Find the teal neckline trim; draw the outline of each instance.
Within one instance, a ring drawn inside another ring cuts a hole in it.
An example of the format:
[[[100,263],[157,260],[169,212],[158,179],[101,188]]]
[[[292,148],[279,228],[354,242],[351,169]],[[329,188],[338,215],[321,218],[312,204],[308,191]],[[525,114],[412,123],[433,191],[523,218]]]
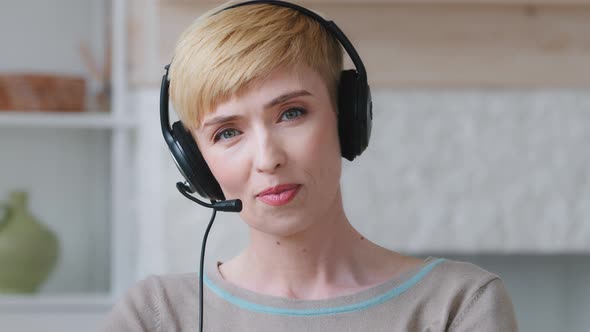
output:
[[[327,315],[359,311],[388,301],[402,294],[412,287],[423,278],[436,266],[447,259],[442,258],[438,258],[422,268],[420,271],[397,287],[396,287],[385,293],[365,301],[349,305],[336,307],[311,309],[287,309],[261,305],[247,301],[231,294],[215,285],[205,274],[204,279],[204,283],[214,292],[222,298],[235,305],[247,310],[276,315],[289,316],[314,316]]]

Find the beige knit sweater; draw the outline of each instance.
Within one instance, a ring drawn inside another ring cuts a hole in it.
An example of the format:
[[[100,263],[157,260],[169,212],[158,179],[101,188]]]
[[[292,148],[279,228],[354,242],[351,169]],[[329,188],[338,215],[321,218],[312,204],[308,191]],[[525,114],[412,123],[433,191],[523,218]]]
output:
[[[204,331],[254,331],[258,332],[297,331],[429,331],[499,331],[505,332],[518,331],[513,306],[503,283],[497,276],[469,263],[429,257],[418,267],[377,286],[349,295],[320,300],[299,300],[259,294],[238,287],[224,280],[216,266],[206,272],[204,292]],[[139,282],[115,306],[100,331],[198,331],[198,274],[190,273],[149,277]]]

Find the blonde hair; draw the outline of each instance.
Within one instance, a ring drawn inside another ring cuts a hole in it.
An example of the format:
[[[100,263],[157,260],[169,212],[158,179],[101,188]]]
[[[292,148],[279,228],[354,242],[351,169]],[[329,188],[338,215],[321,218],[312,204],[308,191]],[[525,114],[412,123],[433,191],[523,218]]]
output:
[[[204,116],[211,111],[219,104],[247,89],[249,85],[270,76],[275,70],[286,68],[292,69],[301,64],[306,65],[319,74],[327,86],[334,109],[337,111],[337,89],[343,65],[343,55],[341,46],[337,40],[315,20],[293,9],[265,4],[243,6],[218,12],[229,5],[227,3],[202,15],[182,34],[177,44],[169,72],[171,100],[175,110],[183,124],[188,128],[198,128]]]

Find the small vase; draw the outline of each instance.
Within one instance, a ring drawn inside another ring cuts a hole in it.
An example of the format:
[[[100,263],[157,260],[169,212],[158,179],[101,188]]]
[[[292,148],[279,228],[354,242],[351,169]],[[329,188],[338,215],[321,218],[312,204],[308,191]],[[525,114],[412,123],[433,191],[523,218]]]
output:
[[[9,204],[6,209],[4,220],[0,222],[0,293],[35,293],[52,271],[56,264],[59,250],[57,237],[45,226],[36,221],[34,217],[28,212],[28,196],[26,192],[11,192]]]

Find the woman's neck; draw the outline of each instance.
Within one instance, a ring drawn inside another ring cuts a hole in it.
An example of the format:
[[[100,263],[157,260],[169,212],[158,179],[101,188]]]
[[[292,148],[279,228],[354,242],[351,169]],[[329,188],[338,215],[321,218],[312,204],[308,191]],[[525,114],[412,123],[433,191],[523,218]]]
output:
[[[225,279],[241,287],[256,292],[276,296],[292,298],[313,299],[327,298],[352,293],[384,281],[391,276],[395,263],[395,259],[399,259],[399,255],[380,247],[366,239],[350,224],[344,213],[341,202],[329,214],[314,222],[312,227],[288,237],[280,237],[250,229],[250,245],[239,255],[220,266],[220,272]],[[384,266],[391,267],[384,270]]]

